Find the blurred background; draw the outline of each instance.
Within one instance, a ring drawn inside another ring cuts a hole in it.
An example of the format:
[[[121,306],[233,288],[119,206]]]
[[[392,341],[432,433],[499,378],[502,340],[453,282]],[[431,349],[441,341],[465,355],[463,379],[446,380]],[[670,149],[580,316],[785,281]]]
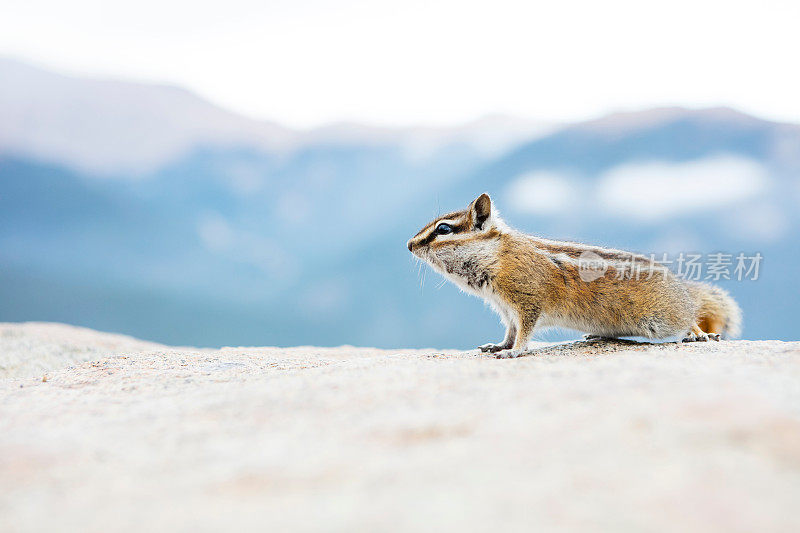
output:
[[[800,251],[800,77],[797,72],[800,12],[796,2],[588,2],[338,1],[119,2],[34,0],[5,7],[0,22],[0,321],[57,321],[182,345],[341,345],[471,348],[502,336],[501,324],[484,304],[419,268],[405,247],[406,240],[437,214],[460,208],[486,190],[510,224],[530,233],[651,253],[718,252],[763,256],[758,280],[722,281],[744,308],[745,339],[797,339],[800,287],[796,274]],[[569,332],[540,335],[540,339],[570,338]]]

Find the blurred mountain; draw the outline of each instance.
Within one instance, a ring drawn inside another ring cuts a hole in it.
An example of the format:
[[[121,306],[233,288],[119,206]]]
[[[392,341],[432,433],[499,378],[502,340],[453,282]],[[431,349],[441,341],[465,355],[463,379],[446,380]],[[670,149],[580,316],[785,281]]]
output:
[[[467,147],[483,157],[491,157],[499,155],[518,144],[550,133],[560,128],[560,124],[500,114],[492,114],[464,124],[446,127],[421,126],[400,128],[378,127],[349,122],[328,125],[304,133],[303,138],[306,143],[315,144],[345,143],[360,144],[382,144],[402,147],[405,154],[414,159],[423,160],[444,147],[456,145]]]
[[[556,125],[504,116],[492,116],[461,126],[445,128],[384,128],[345,123],[304,131],[293,130],[271,122],[254,120],[223,109],[182,88],[123,81],[77,77],[53,72],[12,59],[0,58],[0,152],[60,164],[99,176],[131,177],[146,173],[202,147],[244,147],[271,152],[288,152],[325,144],[387,145],[403,147],[409,156],[426,157],[447,146],[457,144],[468,146],[479,154],[493,155],[517,142],[552,130]]]
[[[136,173],[156,167],[201,144],[218,144],[235,145],[248,142],[261,147],[277,148],[285,146],[292,141],[295,132],[272,123],[252,120],[221,109],[190,92],[181,88],[120,81],[73,77],[45,70],[11,59],[0,59],[0,148],[4,152],[71,166],[79,170],[102,174]]]
[[[800,285],[793,274],[800,255],[798,244],[800,185],[800,126],[761,120],[729,109],[659,109],[620,114],[546,131],[547,126],[498,116],[457,128],[380,128],[347,123],[299,132],[229,114],[180,89],[70,78],[2,60],[0,70],[0,238],[0,320],[58,320],[175,344],[294,344],[470,347],[503,334],[496,318],[476,299],[468,297],[415,263],[404,242],[437,213],[459,208],[488,190],[510,225],[554,238],[588,241],[650,253],[718,252],[764,255],[759,281],[721,281],[744,306],[747,338],[793,338],[793,316],[800,311]]]

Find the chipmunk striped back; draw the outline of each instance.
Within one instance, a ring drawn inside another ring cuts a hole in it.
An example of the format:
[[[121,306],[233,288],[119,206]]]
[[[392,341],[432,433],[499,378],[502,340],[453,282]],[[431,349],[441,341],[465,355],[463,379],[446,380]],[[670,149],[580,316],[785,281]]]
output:
[[[683,281],[664,266],[645,256],[625,251],[534,237],[509,228],[501,219],[488,194],[482,194],[464,210],[449,213],[430,222],[407,243],[408,249],[466,292],[482,297],[497,311],[506,327],[506,337],[499,343],[490,343],[479,347],[484,351],[499,352],[501,357],[513,357],[523,352],[534,330],[547,327],[562,327],[582,331],[597,337],[641,336],[653,339],[662,339],[681,335],[684,341],[719,339],[722,332],[732,335],[738,334],[741,312],[733,299],[723,290],[714,286]],[[596,268],[587,268],[593,261]]]

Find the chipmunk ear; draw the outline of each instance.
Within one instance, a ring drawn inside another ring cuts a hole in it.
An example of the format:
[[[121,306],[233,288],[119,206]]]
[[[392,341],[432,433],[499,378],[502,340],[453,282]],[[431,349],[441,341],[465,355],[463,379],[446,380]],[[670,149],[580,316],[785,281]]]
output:
[[[474,227],[481,230],[491,214],[491,200],[488,194],[485,193],[480,196],[472,203],[471,208],[472,219],[474,223]]]

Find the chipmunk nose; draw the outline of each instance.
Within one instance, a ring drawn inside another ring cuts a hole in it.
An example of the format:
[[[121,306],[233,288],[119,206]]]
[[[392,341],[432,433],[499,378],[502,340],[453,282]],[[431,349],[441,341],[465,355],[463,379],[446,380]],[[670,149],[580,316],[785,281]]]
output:
[[[409,240],[407,244],[408,249],[409,251],[413,251],[413,244],[411,240]]]

